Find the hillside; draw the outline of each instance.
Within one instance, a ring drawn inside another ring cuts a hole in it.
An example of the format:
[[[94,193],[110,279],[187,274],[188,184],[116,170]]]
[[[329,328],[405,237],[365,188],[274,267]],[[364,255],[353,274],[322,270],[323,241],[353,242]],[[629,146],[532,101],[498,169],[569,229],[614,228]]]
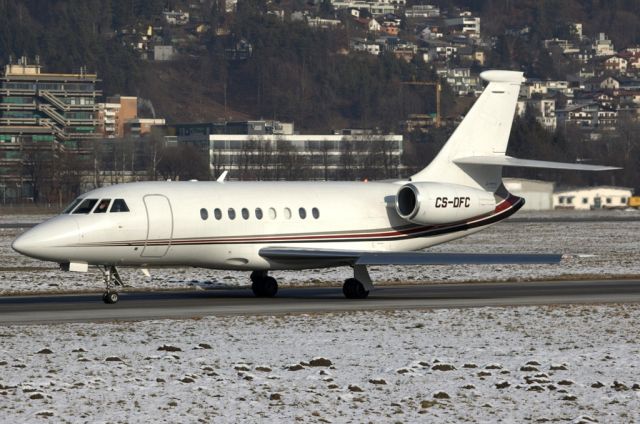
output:
[[[140,70],[137,95],[152,102],[155,110],[156,116],[165,118],[169,122],[177,123],[192,122],[202,122],[225,119],[244,120],[253,118],[253,116],[241,110],[235,109],[232,105],[228,105],[225,114],[224,93],[224,87],[222,83],[209,79],[200,72],[197,62],[187,63],[168,63],[162,64],[146,63],[141,66]]]

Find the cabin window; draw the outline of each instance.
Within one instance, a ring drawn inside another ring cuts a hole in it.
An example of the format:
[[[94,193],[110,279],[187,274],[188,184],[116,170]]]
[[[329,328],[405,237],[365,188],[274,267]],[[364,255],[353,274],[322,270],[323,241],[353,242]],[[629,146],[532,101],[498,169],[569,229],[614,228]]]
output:
[[[86,199],[74,210],[73,214],[89,214],[95,205],[98,201],[98,199]]]
[[[129,212],[129,209],[126,203],[123,199],[115,199],[111,207],[110,212]]]
[[[318,219],[320,215],[319,210],[319,209],[314,207],[312,210],[312,214],[314,219]]]
[[[214,215],[217,221],[222,219],[222,212],[219,208],[215,208],[214,211]]]
[[[108,207],[111,201],[111,199],[102,199],[95,208],[94,213],[106,213],[108,209]]]
[[[284,208],[284,215],[285,219],[291,219],[292,213],[291,215],[291,210],[288,208]]]
[[[621,197],[620,202],[622,204],[627,204],[627,198],[625,197]]]
[[[261,220],[263,217],[263,212],[261,208],[256,208],[255,211],[255,215],[258,220]]]
[[[607,199],[606,197],[606,202],[607,204],[611,204],[612,202],[612,200],[609,196]]]
[[[588,198],[584,197],[583,199],[582,197],[582,203],[584,204],[588,204]]]
[[[273,220],[276,219],[277,215],[275,208],[269,208],[268,215],[269,213],[269,218]]]
[[[63,210],[62,214],[72,213],[70,212],[84,199],[80,198],[77,198]]]
[[[299,215],[301,219],[306,219],[306,212],[305,208],[301,207],[300,209],[299,207]]]
[[[208,218],[208,213],[207,209],[203,208],[201,208],[200,211],[200,215],[202,220],[207,220]]]
[[[228,215],[229,219],[234,220],[236,216],[236,213],[234,209],[233,208],[229,208],[228,211]]]
[[[247,220],[248,218],[249,220],[249,212],[247,208],[242,208],[241,212],[243,219]]]

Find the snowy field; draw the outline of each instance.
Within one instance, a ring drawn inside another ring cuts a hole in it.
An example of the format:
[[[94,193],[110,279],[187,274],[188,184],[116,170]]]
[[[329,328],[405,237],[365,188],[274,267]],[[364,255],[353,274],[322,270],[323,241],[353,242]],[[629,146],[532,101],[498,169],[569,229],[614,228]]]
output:
[[[0,327],[0,421],[9,423],[36,422],[160,422],[175,423],[298,422],[329,423],[503,422],[640,423],[640,309],[635,305],[534,307],[299,315],[271,317],[236,317],[97,324],[71,324]]]
[[[159,422],[174,423],[213,422],[414,423],[505,422],[632,423],[640,421],[640,304],[364,312],[300,315],[224,317],[159,321],[0,326],[0,423],[67,422]],[[372,277],[382,283],[480,281],[583,277],[588,278],[640,276],[639,221],[621,222],[607,221],[606,213],[600,222],[505,222],[467,238],[431,250],[456,252],[556,252],[568,255],[560,266],[389,267],[372,269]],[[22,229],[0,229],[0,293],[103,290],[99,275],[64,273],[53,266],[21,256],[10,250],[10,243]],[[235,286],[247,285],[248,273],[184,269],[152,271],[151,281],[132,269],[122,272],[129,283],[139,289]],[[282,285],[338,284],[351,273],[346,269],[274,273]],[[3,217],[0,223],[30,223],[34,217]]]
[[[433,252],[499,253],[559,253],[567,255],[560,265],[501,266],[439,266],[371,267],[371,276],[377,284],[398,284],[476,281],[517,281],[543,279],[637,277],[640,273],[640,243],[637,236],[640,232],[640,219],[622,222],[611,220],[639,216],[639,212],[604,211],[600,212],[566,212],[518,213],[515,217],[540,219],[600,217],[601,221],[577,222],[503,222],[471,236],[433,248]],[[24,230],[17,228],[0,228],[0,294],[39,292],[55,292],[102,291],[103,287],[100,273],[95,269],[86,274],[66,273],[59,271],[56,264],[41,262],[19,255],[10,248],[11,241]],[[152,279],[145,277],[139,270],[124,269],[120,272],[128,285],[141,290],[248,286],[248,273],[187,268],[168,269],[151,270]],[[281,285],[341,285],[344,279],[352,276],[352,270],[345,268],[273,273]],[[42,221],[46,216],[15,215],[3,217],[0,223],[25,223]]]

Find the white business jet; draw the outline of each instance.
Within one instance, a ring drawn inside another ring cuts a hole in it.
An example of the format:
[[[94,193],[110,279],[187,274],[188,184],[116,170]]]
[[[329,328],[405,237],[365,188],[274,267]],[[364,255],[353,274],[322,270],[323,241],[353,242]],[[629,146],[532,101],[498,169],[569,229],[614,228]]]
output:
[[[521,72],[492,70],[480,74],[489,84],[434,160],[425,168],[405,181],[385,182],[225,182],[225,174],[215,182],[145,182],[121,184],[92,190],[73,201],[61,214],[21,234],[12,244],[13,249],[30,257],[59,263],[63,270],[85,272],[91,264],[103,271],[106,290],[103,296],[105,303],[117,303],[119,288],[124,285],[115,267],[191,266],[204,268],[251,271],[252,290],[258,297],[273,297],[279,287],[268,271],[344,266],[352,266],[355,275],[343,284],[344,296],[353,299],[366,298],[373,287],[367,265],[412,264],[520,264],[560,262],[560,255],[506,254],[441,254],[416,251],[472,234],[510,216],[523,206],[524,199],[509,194],[502,183],[502,167],[509,166],[581,170],[608,170],[617,168],[516,159],[505,155],[520,86],[524,79]]]

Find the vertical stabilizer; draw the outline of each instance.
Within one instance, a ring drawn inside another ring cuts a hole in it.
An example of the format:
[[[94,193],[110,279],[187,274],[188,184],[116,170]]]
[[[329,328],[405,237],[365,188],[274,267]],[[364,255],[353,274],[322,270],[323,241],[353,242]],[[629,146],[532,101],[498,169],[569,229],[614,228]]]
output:
[[[426,168],[411,177],[412,181],[434,181],[462,185],[494,191],[501,185],[502,168],[498,166],[485,166],[481,164],[454,164],[455,159],[474,157],[504,157],[515,112],[520,86],[524,80],[523,72],[492,70],[481,73],[480,77],[489,82],[486,88],[436,157]]]

